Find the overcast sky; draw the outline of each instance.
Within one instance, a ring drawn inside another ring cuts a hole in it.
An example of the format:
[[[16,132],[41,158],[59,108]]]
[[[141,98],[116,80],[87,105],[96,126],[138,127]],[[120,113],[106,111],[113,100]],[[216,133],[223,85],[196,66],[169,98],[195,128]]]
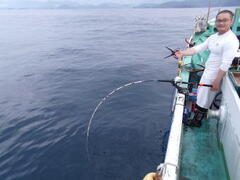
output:
[[[47,3],[51,2],[62,3],[62,2],[72,4],[70,3],[88,4],[93,4],[110,3],[127,4],[133,4],[150,3],[158,3],[158,4],[171,0],[0,0],[0,6],[13,6],[18,5],[31,4],[35,2],[35,3],[40,2],[40,3],[43,2]]]

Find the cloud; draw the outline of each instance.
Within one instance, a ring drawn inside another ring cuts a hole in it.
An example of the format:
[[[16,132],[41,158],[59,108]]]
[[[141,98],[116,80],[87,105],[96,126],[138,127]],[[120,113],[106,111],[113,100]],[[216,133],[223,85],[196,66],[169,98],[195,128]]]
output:
[[[144,3],[149,3],[160,4],[167,1],[171,1],[169,0],[120,0],[122,1],[116,0],[0,0],[1,1],[0,6],[0,8],[45,8],[52,8],[61,6],[72,7],[77,7],[83,5],[96,5],[106,3],[126,4],[132,5],[136,5]]]

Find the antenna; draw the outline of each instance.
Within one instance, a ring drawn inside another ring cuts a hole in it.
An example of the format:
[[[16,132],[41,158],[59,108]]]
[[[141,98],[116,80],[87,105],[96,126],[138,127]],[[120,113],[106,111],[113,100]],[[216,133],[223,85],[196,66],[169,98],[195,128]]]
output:
[[[208,23],[210,12],[211,4],[211,0],[208,0],[208,10],[207,17],[207,21]]]

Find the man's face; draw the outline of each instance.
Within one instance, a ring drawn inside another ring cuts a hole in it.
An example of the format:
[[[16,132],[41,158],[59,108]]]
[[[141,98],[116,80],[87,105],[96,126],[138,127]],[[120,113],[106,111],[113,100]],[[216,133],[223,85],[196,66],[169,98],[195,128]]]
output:
[[[228,13],[222,13],[218,15],[216,19],[216,27],[219,33],[222,34],[226,32],[230,29],[231,24],[233,23],[231,19],[231,15]]]

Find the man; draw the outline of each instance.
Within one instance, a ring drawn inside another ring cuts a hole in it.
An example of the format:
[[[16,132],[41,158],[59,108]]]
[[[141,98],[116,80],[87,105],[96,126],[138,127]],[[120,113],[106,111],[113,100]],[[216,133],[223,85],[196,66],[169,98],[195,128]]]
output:
[[[195,114],[193,119],[188,120],[185,124],[190,126],[201,127],[201,120],[203,119],[215,96],[220,87],[222,80],[229,68],[235,56],[239,46],[239,42],[235,34],[231,30],[230,28],[233,22],[233,18],[234,14],[228,10],[223,10],[218,13],[216,17],[216,21],[215,22],[218,33],[210,36],[204,43],[182,51],[181,50],[176,52],[175,55],[176,58],[180,58],[184,56],[191,55],[198,53],[205,50],[210,50],[210,54],[208,59],[205,65],[205,69],[201,78],[200,83],[207,84],[211,84],[213,88],[205,87],[199,87],[198,91]]]

